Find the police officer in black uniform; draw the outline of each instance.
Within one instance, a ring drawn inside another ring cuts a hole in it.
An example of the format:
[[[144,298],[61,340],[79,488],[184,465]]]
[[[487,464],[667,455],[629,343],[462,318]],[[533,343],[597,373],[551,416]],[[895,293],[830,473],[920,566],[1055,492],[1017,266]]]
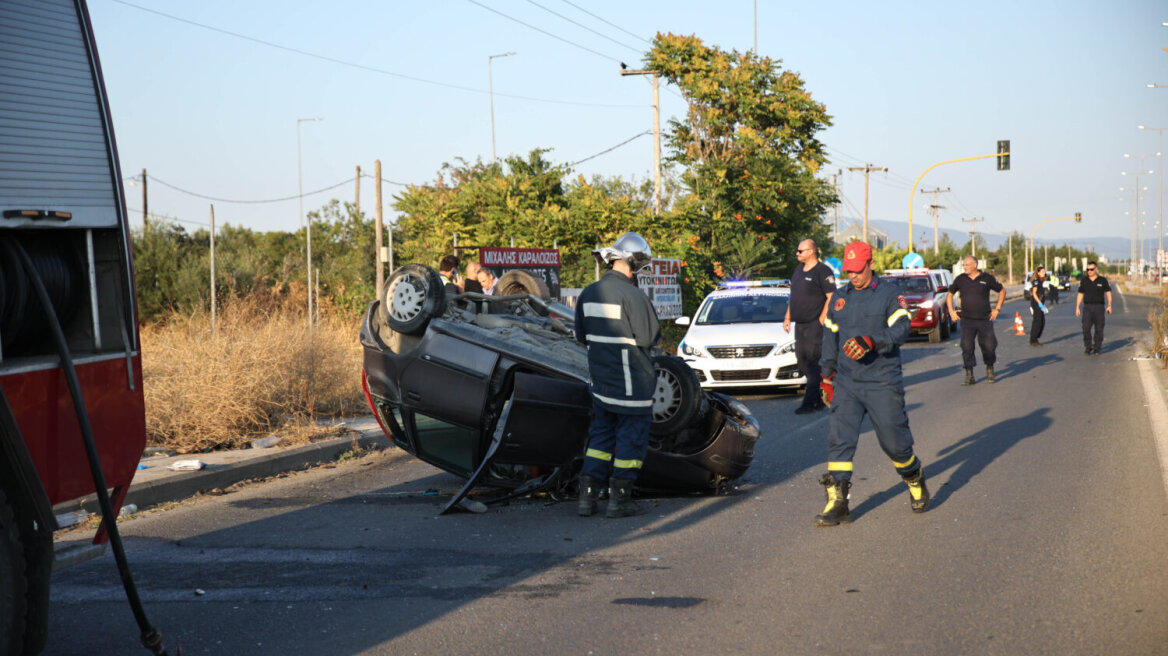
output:
[[[855,452],[863,419],[867,414],[874,428],[879,444],[909,488],[911,509],[916,514],[927,510],[929,498],[921,461],[915,456],[905,406],[900,347],[909,337],[911,320],[905,300],[897,286],[879,280],[871,270],[871,248],[866,242],[855,241],[846,246],[843,267],[851,283],[833,293],[824,327],[821,387],[825,403],[831,407],[828,472],[822,475],[820,483],[825,486],[827,504],[823,512],[816,516],[816,526],[831,526],[850,521],[848,502]]]
[[[822,354],[823,326],[827,311],[827,301],[836,290],[835,276],[830,267],[819,261],[817,246],[813,240],[805,239],[799,245],[795,254],[800,264],[791,277],[789,302],[783,324],[784,330],[789,332],[792,320],[795,324],[795,344],[798,370],[806,377],[805,395],[801,405],[795,410],[795,414],[805,414],[822,409],[824,405],[820,397],[820,387],[821,375],[819,363]]]
[[[993,384],[996,380],[993,367],[996,361],[997,338],[994,333],[992,321],[996,319],[1005,300],[1004,288],[991,274],[978,270],[976,257],[966,256],[963,260],[964,273],[957,276],[949,287],[949,293],[946,298],[947,309],[953,321],[961,320],[961,344],[965,374],[962,385],[975,385],[973,370],[976,363],[974,352],[975,337],[981,349],[983,360],[987,368],[987,382]],[[959,316],[953,305],[954,294],[961,294],[961,311]],[[996,307],[990,309],[989,296],[990,291],[998,292]]]
[[[1044,329],[1047,307],[1044,303],[1049,285],[1046,275],[1046,271],[1044,265],[1039,265],[1031,277],[1030,288],[1028,294],[1030,309],[1032,320],[1029,341],[1030,346],[1043,346],[1039,340]]]
[[[1081,279],[1076,299],[1075,316],[1081,316],[1085,351],[1086,355],[1099,355],[1102,344],[1105,321],[1105,314],[1112,314],[1112,294],[1108,279],[1098,274],[1096,261],[1087,263],[1086,276]],[[1095,335],[1092,340],[1092,327]]]
[[[594,256],[609,268],[600,280],[586,287],[578,297],[575,324],[577,340],[587,345],[593,407],[593,416],[589,431],[589,442],[580,476],[579,516],[590,516],[595,513],[601,485],[611,476],[606,517],[613,518],[639,514],[640,510],[631,499],[632,489],[647,453],[656,377],[649,350],[661,339],[659,321],[651,301],[635,284],[636,273],[653,262],[649,245],[639,234],[630,232],[621,236],[612,246],[593,251]]]

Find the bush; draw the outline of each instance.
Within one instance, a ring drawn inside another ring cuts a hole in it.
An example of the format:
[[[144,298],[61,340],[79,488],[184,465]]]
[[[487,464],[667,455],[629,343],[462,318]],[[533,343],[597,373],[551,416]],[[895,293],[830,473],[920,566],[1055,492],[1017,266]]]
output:
[[[180,315],[176,313],[142,329],[143,374],[148,442],[181,453],[240,447],[252,438],[278,431],[288,442],[303,441],[325,429],[317,429],[315,419],[362,413],[365,404],[360,385],[361,357],[357,319],[325,305],[310,337],[303,307],[297,308],[277,297],[258,292],[242,299],[228,299],[218,317],[216,332],[212,333],[209,314]]]

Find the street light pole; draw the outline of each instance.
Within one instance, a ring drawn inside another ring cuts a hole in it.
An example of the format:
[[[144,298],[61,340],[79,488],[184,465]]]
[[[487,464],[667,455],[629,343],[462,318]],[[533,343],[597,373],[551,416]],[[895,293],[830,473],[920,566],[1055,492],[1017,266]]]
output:
[[[495,125],[493,103],[493,85],[492,62],[494,58],[505,57],[511,56],[517,54],[514,52],[508,52],[500,54],[488,56],[489,101],[490,105],[491,135],[492,147],[492,161],[496,161]]]
[[[1163,134],[1168,128],[1161,127],[1159,128],[1141,125],[1137,127],[1142,130],[1153,130],[1158,132],[1160,141],[1159,166],[1159,191],[1158,224],[1158,245],[1157,256],[1159,257],[1163,250],[1163,203],[1164,173],[1162,157],[1163,149]],[[1160,263],[1157,259],[1157,268],[1160,274],[1160,282],[1164,279],[1163,272],[1160,268]]]
[[[312,118],[297,118],[297,149],[298,171],[298,193],[300,220],[302,226],[307,226],[306,233],[307,242],[306,261],[306,280],[308,292],[308,326],[311,331],[313,321],[312,261],[311,232],[310,222],[306,221],[303,210],[302,172],[301,155],[301,132],[300,127],[301,123],[306,121],[315,122],[322,120],[319,116]]]
[[[1141,190],[1139,182],[1139,178],[1140,174],[1144,173],[1144,159],[1151,157],[1160,157],[1162,152],[1158,152],[1148,155],[1133,155],[1125,153],[1124,158],[1140,159],[1140,171],[1136,173],[1136,210],[1133,219],[1133,231],[1134,233],[1138,225],[1140,212],[1139,208],[1140,202],[1140,194]],[[1138,246],[1133,243],[1133,256],[1138,258],[1142,257],[1142,245]],[[1140,272],[1142,278],[1142,266]],[[1152,171],[1147,171],[1147,173],[1152,173]],[[1136,264],[1139,265],[1138,259]]]

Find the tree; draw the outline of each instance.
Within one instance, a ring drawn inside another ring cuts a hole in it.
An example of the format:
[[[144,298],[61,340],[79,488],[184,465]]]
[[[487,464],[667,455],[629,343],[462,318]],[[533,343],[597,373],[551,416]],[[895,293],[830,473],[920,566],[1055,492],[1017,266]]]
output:
[[[795,244],[808,237],[824,242],[828,231],[819,218],[836,197],[829,184],[815,175],[826,158],[816,134],[832,124],[823,105],[813,100],[797,73],[780,69],[779,61],[749,53],[727,52],[704,45],[698,37],[658,34],[644,64],[678,87],[689,106],[685,120],[671,120],[667,138],[670,159],[685,168],[681,178],[694,198],[678,207],[690,229],[711,250],[710,271],[691,271],[694,277],[712,276],[712,262],[726,260],[734,236],[749,232],[759,235],[779,256],[780,266],[788,270],[796,265]]]

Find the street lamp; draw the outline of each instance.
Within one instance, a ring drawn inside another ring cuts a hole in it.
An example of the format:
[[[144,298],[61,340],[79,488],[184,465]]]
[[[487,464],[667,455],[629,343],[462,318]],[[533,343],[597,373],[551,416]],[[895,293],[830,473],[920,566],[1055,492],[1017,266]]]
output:
[[[1162,158],[1163,146],[1163,132],[1168,129],[1163,127],[1158,128],[1139,125],[1137,129],[1146,130],[1152,130],[1159,133],[1160,145],[1159,169],[1160,173],[1158,219],[1158,245],[1157,258],[1163,251],[1163,199],[1164,175]],[[1157,265],[1158,271],[1160,266],[1159,259],[1157,259]],[[1163,275],[1160,275],[1160,281],[1163,281]]]
[[[311,245],[311,227],[310,222],[306,221],[303,209],[302,174],[301,155],[301,132],[300,127],[301,123],[306,121],[315,122],[322,121],[321,116],[311,118],[297,118],[297,148],[298,170],[298,191],[299,209],[301,226],[307,225],[306,234],[307,241],[306,268],[308,295],[308,326],[311,331],[313,320],[312,268],[311,263],[312,250]]]
[[[494,58],[506,57],[515,55],[515,52],[508,52],[500,54],[488,56],[488,67],[489,89],[491,127],[492,153],[492,161],[495,161],[496,157],[495,130],[495,125],[493,103],[493,86],[492,63]]]
[[[1029,246],[1026,253],[1027,265],[1027,275],[1036,267],[1033,254],[1035,240],[1035,236],[1038,228],[1047,223],[1057,221],[1073,221],[1080,224],[1082,219],[1080,212],[1075,212],[1073,216],[1053,218],[1044,220],[1035,225],[1032,231]]]
[[[1139,206],[1141,189],[1139,183],[1139,175],[1143,173],[1144,163],[1143,163],[1146,158],[1162,156],[1160,151],[1149,155],[1132,155],[1127,153],[1123,154],[1125,158],[1139,159],[1141,171],[1136,173],[1136,216],[1133,217],[1133,234],[1135,234],[1137,227],[1134,223],[1139,221],[1138,216],[1140,213]],[[1138,251],[1135,243],[1133,243],[1133,257],[1139,257]],[[1145,172],[1149,174],[1154,171],[1149,170]]]

